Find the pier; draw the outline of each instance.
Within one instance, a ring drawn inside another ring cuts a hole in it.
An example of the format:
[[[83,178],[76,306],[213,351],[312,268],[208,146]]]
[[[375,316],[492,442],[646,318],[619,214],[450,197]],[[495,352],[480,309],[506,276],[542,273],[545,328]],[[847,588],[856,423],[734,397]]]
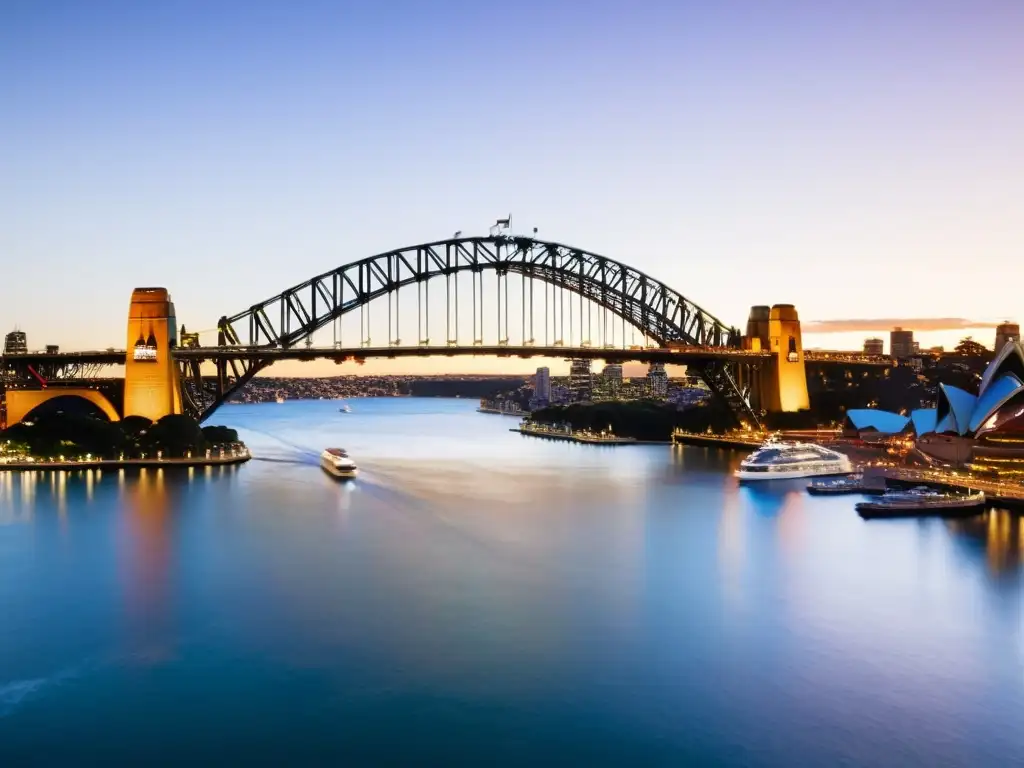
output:
[[[224,451],[208,451],[206,455],[194,457],[167,457],[157,456],[145,458],[106,459],[98,458],[51,459],[13,458],[6,461],[0,460],[0,472],[8,471],[29,472],[67,471],[97,469],[150,468],[175,467],[180,468],[235,465],[249,461],[252,457],[248,447]]]
[[[609,431],[595,433],[583,430],[579,431],[574,431],[567,427],[551,427],[543,425],[533,425],[521,424],[520,426],[509,430],[521,434],[550,439],[590,444],[613,445],[636,444],[636,438],[616,436]]]
[[[903,483],[931,485],[946,488],[967,491],[983,491],[990,505],[1024,511],[1024,483],[988,478],[981,478],[968,473],[949,470],[921,469],[886,467],[866,468],[866,472],[875,471],[887,480]]]

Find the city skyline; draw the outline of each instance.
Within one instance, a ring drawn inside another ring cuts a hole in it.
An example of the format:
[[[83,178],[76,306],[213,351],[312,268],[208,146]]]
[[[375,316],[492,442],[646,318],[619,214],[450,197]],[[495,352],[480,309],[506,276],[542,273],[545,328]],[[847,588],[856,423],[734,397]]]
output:
[[[514,229],[578,246],[625,262],[667,283],[721,319],[742,328],[751,304],[794,303],[808,326],[851,318],[945,319],[952,313],[978,325],[917,332],[922,346],[951,345],[968,334],[990,347],[996,322],[1022,319],[1014,281],[998,279],[1012,264],[1024,227],[1017,212],[1024,193],[1024,162],[1014,148],[1024,125],[1024,108],[1016,98],[1024,8],[1005,3],[910,8],[870,2],[849,10],[736,2],[710,8],[668,8],[656,3],[609,3],[580,14],[527,1],[513,8],[465,10],[453,3],[362,9],[343,3],[283,11],[264,4],[183,5],[161,10],[112,3],[12,10],[0,35],[0,83],[6,126],[0,149],[0,247],[7,272],[0,293],[2,331],[21,326],[34,347],[53,342],[67,349],[122,347],[127,299],[135,286],[164,285],[175,298],[180,322],[197,329],[344,262],[453,233],[484,234],[496,217],[512,212]],[[857,349],[874,331],[815,332],[807,328],[806,347]],[[507,371],[512,361],[468,360],[425,362],[422,371]],[[518,41],[517,58],[493,54],[495,34]],[[367,362],[366,372],[417,370],[410,362]],[[294,366],[299,372],[352,371],[328,364]]]

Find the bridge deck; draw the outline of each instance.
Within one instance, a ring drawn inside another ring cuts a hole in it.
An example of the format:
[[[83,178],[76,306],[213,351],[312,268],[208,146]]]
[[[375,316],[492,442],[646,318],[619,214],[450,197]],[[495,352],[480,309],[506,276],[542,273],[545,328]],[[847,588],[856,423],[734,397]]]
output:
[[[205,361],[262,359],[268,361],[329,359],[340,361],[357,359],[444,356],[540,357],[598,359],[620,362],[628,361],[674,363],[681,364],[723,360],[749,363],[767,360],[773,355],[769,352],[708,347],[649,348],[478,345],[466,346],[322,347],[295,346],[289,349],[239,346],[179,348],[173,353],[177,359]],[[0,358],[6,364],[81,363],[100,365],[123,365],[126,354],[126,350],[104,350],[48,354],[43,352],[12,355]],[[805,351],[805,362],[814,363],[892,366],[892,359],[838,351]]]

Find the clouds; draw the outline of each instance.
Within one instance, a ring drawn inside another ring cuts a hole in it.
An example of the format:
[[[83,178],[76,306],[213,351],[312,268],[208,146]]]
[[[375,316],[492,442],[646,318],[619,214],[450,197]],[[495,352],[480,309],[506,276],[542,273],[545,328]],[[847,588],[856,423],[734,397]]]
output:
[[[962,318],[949,317],[945,318],[873,318],[806,321],[802,323],[802,332],[821,334],[871,331],[876,332],[887,332],[897,327],[920,332],[995,328],[998,323],[990,321],[982,321]]]

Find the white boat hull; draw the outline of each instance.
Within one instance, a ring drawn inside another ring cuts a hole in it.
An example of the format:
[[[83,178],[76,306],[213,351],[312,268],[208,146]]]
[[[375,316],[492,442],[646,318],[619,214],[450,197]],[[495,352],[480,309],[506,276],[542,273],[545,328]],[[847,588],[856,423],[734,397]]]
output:
[[[804,467],[790,470],[750,471],[740,469],[735,471],[735,476],[742,481],[784,480],[823,476],[828,476],[852,474],[854,470],[852,465],[849,461],[824,464],[819,467]]]
[[[321,459],[321,465],[322,469],[329,474],[335,477],[346,479],[356,478],[358,471],[355,466],[343,466],[339,467],[332,462],[326,459]]]

